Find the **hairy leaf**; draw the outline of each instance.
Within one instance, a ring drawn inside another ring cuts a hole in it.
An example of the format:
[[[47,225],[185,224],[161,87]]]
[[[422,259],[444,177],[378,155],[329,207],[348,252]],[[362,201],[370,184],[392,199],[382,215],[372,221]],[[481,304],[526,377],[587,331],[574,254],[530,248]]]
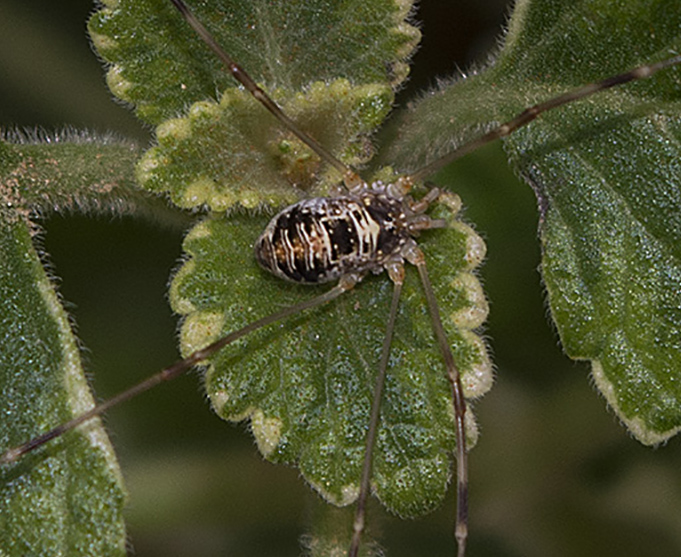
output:
[[[33,248],[27,224],[18,214],[12,219],[5,213],[0,223],[0,403],[2,418],[0,424],[0,447],[13,447],[86,410],[94,403],[80,366],[79,352],[67,318]],[[0,553],[10,556],[37,555],[126,555],[126,539],[122,510],[125,498],[115,456],[100,422],[96,420],[11,465],[4,465],[0,471]]]
[[[356,500],[372,396],[392,289],[385,276],[369,278],[333,303],[266,328],[213,357],[206,380],[208,392],[218,413],[231,421],[249,418],[261,452],[269,459],[281,462],[298,462],[305,477],[329,501],[343,506]],[[396,513],[409,517],[430,510],[442,500],[448,483],[454,437],[451,393],[416,270],[409,269],[393,345],[374,467],[374,481],[379,498]],[[171,299],[177,312],[188,315],[183,326],[183,344],[186,354],[277,309],[305,300],[326,288],[288,284],[265,273],[255,263],[251,246],[267,219],[246,216],[205,220],[189,233],[184,247],[191,256],[173,282]],[[491,369],[482,340],[470,331],[481,324],[487,315],[487,305],[478,281],[471,273],[484,256],[484,243],[471,229],[454,219],[459,200],[452,196],[453,211],[441,205],[438,216],[450,220],[450,229],[429,232],[423,243],[457,364],[462,371],[465,393],[472,397],[482,395],[491,385]],[[468,423],[471,442],[477,437],[472,420]]]
[[[646,81],[629,84],[541,116],[539,120],[512,135],[505,143],[511,162],[537,192],[541,213],[542,269],[551,307],[565,350],[571,357],[591,360],[595,383],[632,433],[643,443],[658,443],[675,434],[681,426],[681,282],[681,174],[678,162],[681,131],[681,70],[673,67]],[[482,123],[507,120],[528,106],[584,84],[677,54],[681,48],[681,5],[663,0],[640,0],[619,4],[597,0],[570,2],[539,0],[517,3],[504,48],[489,70],[425,98],[403,121],[402,142],[395,144],[389,156],[409,168],[450,148]]]

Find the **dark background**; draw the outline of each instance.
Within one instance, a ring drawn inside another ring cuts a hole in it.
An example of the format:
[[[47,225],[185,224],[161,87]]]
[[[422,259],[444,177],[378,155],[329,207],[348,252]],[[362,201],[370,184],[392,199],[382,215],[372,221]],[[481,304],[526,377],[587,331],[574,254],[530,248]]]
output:
[[[628,435],[590,383],[588,365],[574,363],[563,356],[549,316],[540,279],[535,202],[530,189],[517,181],[507,168],[499,145],[490,147],[461,162],[453,172],[459,174],[466,215],[488,242],[489,256],[482,275],[492,307],[486,332],[497,369],[496,387],[474,406],[483,433],[471,456],[471,556],[496,556],[675,555],[681,554],[681,486],[678,473],[681,453],[677,439],[658,449],[644,448]],[[111,412],[107,422],[130,490],[129,529],[135,555],[295,555],[317,497],[303,484],[294,468],[275,467],[260,458],[245,425],[228,425],[211,414],[196,376],[179,380]],[[85,348],[85,359],[97,397],[106,398],[177,359],[175,343],[176,323],[164,298],[168,279],[180,256],[181,228],[161,227],[128,218],[111,219],[71,216],[46,219],[44,244]],[[151,138],[127,110],[111,100],[100,65],[86,41],[85,22],[92,8],[89,0],[3,0],[0,4],[0,122],[4,125],[55,130],[67,125],[101,132],[113,131],[147,145]],[[420,3],[424,37],[408,87],[400,94],[402,103],[457,69],[485,60],[500,34],[508,8],[503,1],[431,0]],[[389,555],[452,555],[452,496],[440,511],[419,520],[406,522],[384,516],[376,504],[369,511]]]

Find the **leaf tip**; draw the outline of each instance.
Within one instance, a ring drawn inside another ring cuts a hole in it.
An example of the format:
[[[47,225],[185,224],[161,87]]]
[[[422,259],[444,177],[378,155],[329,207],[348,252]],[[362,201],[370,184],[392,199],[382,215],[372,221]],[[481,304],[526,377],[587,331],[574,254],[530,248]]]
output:
[[[251,428],[256,440],[257,446],[264,457],[268,457],[273,454],[279,444],[282,437],[282,433],[284,426],[281,419],[273,417],[266,417],[263,411],[259,409],[254,411],[251,417]]]

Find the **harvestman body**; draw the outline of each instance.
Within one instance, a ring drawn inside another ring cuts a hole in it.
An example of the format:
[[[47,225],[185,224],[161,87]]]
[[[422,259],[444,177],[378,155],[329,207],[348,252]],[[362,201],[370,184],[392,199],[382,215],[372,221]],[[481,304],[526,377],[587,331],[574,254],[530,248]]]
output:
[[[617,85],[648,77],[660,70],[681,63],[679,56],[633,70],[575,90],[528,108],[516,117],[444,156],[416,172],[389,184],[364,182],[354,171],[331,154],[313,138],[300,129],[280,108],[220,46],[181,0],[170,0],[189,24],[226,65],[230,73],[270,112],[324,161],[342,173],[345,191],[342,195],[305,200],[288,207],[275,216],[256,243],[255,257],[264,268],[282,279],[307,284],[317,284],[338,281],[337,285],[323,294],[260,319],[230,334],[156,374],[145,381],[47,433],[0,455],[0,464],[10,463],[50,440],[160,383],[177,377],[229,344],[256,330],[292,315],[332,300],[353,287],[368,273],[387,272],[394,285],[393,295],[377,378],[367,437],[354,529],[349,555],[357,555],[364,526],[365,508],[370,489],[372,460],[385,376],[403,279],[405,261],[417,267],[426,296],[435,335],[451,385],[453,405],[456,422],[457,495],[456,534],[459,557],[465,554],[468,526],[468,472],[466,451],[465,420],[466,405],[458,371],[442,325],[436,300],[428,276],[425,259],[414,238],[422,231],[446,226],[445,222],[428,217],[426,210],[443,194],[434,187],[420,200],[414,201],[409,195],[413,185],[457,159],[492,141],[507,136],[517,129],[529,123],[542,113]]]
[[[314,198],[300,202],[287,208],[274,217],[256,243],[255,256],[261,266],[282,279],[309,284],[324,283],[354,275],[359,277],[369,271],[379,273],[386,268],[400,274],[399,268],[404,259],[416,264],[418,248],[412,237],[414,233],[428,228],[445,227],[446,223],[434,220],[423,213],[428,207],[431,198],[437,198],[438,190],[433,190],[429,199],[414,203],[406,203],[389,190],[395,187],[377,182],[368,187],[364,185],[347,195],[330,198]]]

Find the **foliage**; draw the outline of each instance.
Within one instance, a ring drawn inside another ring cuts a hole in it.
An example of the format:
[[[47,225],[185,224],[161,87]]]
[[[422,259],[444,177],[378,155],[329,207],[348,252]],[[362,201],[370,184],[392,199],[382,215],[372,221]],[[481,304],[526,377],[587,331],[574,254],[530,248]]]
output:
[[[678,97],[678,71],[671,70],[649,81],[633,84],[549,115],[505,142],[512,165],[531,183],[540,200],[544,278],[554,319],[569,356],[592,361],[596,383],[633,434],[646,444],[665,440],[679,428],[679,285]],[[284,133],[263,129],[262,109],[238,91],[227,92],[218,103],[214,96],[233,84],[172,10],[134,1],[135,12],[122,5],[120,28],[101,15],[92,20],[93,38],[103,56],[118,64],[109,72],[109,85],[148,123],[159,124],[159,146],[146,153],[136,168],[137,179],[153,191],[167,191],[182,208],[205,204],[220,212],[236,204],[249,207],[281,206],[300,195],[281,183],[276,168],[285,167],[284,180],[313,191],[327,191],[334,174],[323,176],[322,185],[299,182],[318,164]],[[34,213],[49,210],[147,210],[149,202],[130,186],[137,151],[124,142],[70,135],[52,143],[13,138],[0,145],[3,204],[2,281],[4,292],[3,411],[23,419],[3,419],[1,446],[11,446],[80,411],[88,404],[73,337],[30,241]],[[503,120],[529,104],[593,80],[678,52],[680,11],[674,3],[648,0],[620,4],[592,1],[566,3],[540,0],[517,4],[504,47],[493,66],[469,79],[427,96],[393,121],[382,157],[402,169],[414,168],[466,138],[486,123]],[[259,3],[250,2],[226,14],[245,35],[230,43],[235,29],[223,24],[226,12],[196,11],[240,62],[298,118],[315,131],[327,117],[344,123],[325,140],[354,165],[368,159],[367,134],[385,115],[392,101],[391,90],[405,75],[403,60],[417,33],[399,22],[408,7],[379,2],[366,8],[334,12],[333,4],[296,6],[291,1],[272,17]],[[34,544],[35,552],[112,554],[124,552],[124,531],[119,520],[123,497],[109,445],[94,424],[3,471],[3,551],[23,555],[26,547],[5,542]],[[180,314],[200,308],[230,331],[222,305],[216,311],[213,298],[254,292],[243,304],[256,315],[300,292],[264,278],[249,284],[229,267],[255,272],[247,248],[263,220],[239,212],[226,222],[214,215],[191,231],[185,245],[191,257],[172,288],[172,300]],[[255,363],[261,358],[271,370],[278,353],[306,373],[311,364],[295,349],[306,345],[311,354],[338,354],[334,368],[346,379],[346,367],[361,373],[344,385],[362,382],[375,366],[363,363],[378,347],[368,345],[355,359],[338,348],[356,346],[370,336],[362,328],[381,330],[384,311],[367,311],[390,285],[376,278],[364,284],[340,306],[299,318],[273,334],[279,342],[263,350],[263,339],[253,338]],[[428,319],[412,320],[423,304],[410,286],[394,359],[412,358],[404,370],[436,367],[419,363],[428,356]],[[449,466],[440,458],[435,494],[398,502],[389,491],[378,491],[391,509],[411,516],[439,504]],[[236,159],[223,150],[232,121],[253,118],[242,127],[243,153],[265,152],[236,166],[237,186],[216,181]],[[448,308],[446,287],[456,276],[443,236],[430,237],[439,297]],[[314,485],[335,502],[349,502],[342,478],[329,484],[308,465],[302,467]],[[260,449],[277,460],[299,460],[301,449],[270,442],[260,434]],[[284,383],[303,400],[321,376],[292,375]],[[210,372],[209,391],[223,409],[225,373]],[[352,424],[353,412],[366,412],[366,404],[348,405],[357,396],[348,390],[341,406]],[[445,453],[452,443],[445,416],[439,440],[434,454]],[[361,58],[368,36],[382,37],[372,59]],[[272,406],[263,398],[268,414],[256,412],[256,430],[272,423]],[[219,358],[250,366],[240,346]],[[54,525],[53,535],[35,542],[36,522]],[[335,326],[337,310],[356,319],[344,332]],[[224,411],[233,418],[255,413],[252,404]],[[313,388],[320,392],[339,383],[333,374]],[[326,14],[322,31],[311,25],[316,9]],[[454,244],[476,237],[459,225]],[[406,400],[399,386],[392,389],[395,409]],[[278,386],[275,375],[257,378],[268,389]],[[437,184],[451,185],[453,170],[439,174]],[[329,41],[350,38],[347,51]],[[251,186],[253,175],[265,176],[265,185]],[[444,409],[446,400],[441,385],[435,398]],[[470,303],[473,290],[463,289],[463,303]],[[407,468],[419,469],[407,451]],[[185,327],[184,340],[199,342]],[[119,60],[133,61],[128,74]],[[326,81],[299,94],[312,81]],[[397,54],[387,65],[386,52]],[[356,12],[355,24],[345,15]],[[243,377],[254,377],[246,366]],[[359,440],[348,451],[358,452]]]

